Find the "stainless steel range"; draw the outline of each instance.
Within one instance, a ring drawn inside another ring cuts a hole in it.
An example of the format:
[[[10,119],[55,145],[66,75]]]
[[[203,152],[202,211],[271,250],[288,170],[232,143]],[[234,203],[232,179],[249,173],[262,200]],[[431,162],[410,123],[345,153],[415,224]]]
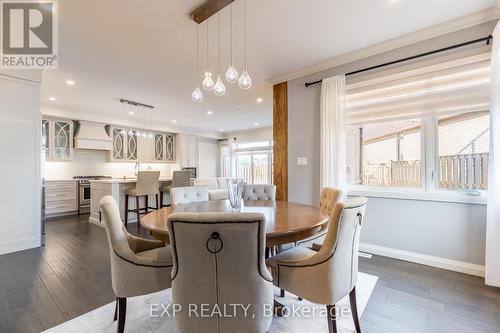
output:
[[[91,191],[90,180],[110,179],[112,177],[106,176],[75,176],[74,179],[78,181],[79,185],[78,198],[78,214],[86,214],[90,213],[91,197]]]

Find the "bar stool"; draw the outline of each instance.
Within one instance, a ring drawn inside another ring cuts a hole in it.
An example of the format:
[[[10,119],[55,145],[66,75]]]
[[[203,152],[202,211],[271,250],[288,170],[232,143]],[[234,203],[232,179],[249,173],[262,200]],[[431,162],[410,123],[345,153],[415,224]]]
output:
[[[140,232],[140,216],[141,212],[148,213],[150,209],[155,209],[155,208],[149,206],[149,195],[156,195],[156,210],[159,209],[159,181],[160,171],[142,171],[138,173],[137,180],[135,188],[130,189],[125,191],[125,226],[129,225],[128,224],[128,216],[131,211],[137,214],[137,227]],[[136,201],[136,209],[129,209],[129,197],[135,197]],[[140,207],[140,197],[145,197],[145,207],[143,208]]]
[[[189,171],[174,171],[172,181],[170,185],[166,185],[162,186],[159,188],[160,194],[160,203],[161,207],[169,206],[171,205],[163,205],[163,193],[168,193],[170,198],[170,190],[175,187],[189,187],[190,185],[191,172]]]

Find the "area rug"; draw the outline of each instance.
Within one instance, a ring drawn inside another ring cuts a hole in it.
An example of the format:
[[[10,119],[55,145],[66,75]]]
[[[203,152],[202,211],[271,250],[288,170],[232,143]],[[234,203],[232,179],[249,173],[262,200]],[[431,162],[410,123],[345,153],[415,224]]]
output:
[[[170,305],[172,298],[171,289],[157,293],[128,299],[127,310],[126,332],[148,332],[177,333],[175,318],[164,316],[157,318],[151,317],[151,304],[157,304]],[[326,318],[321,314],[322,307],[306,301],[298,301],[297,297],[287,292],[285,298],[275,297],[278,301],[282,303],[290,310],[299,309],[295,314],[284,317],[274,317],[269,333],[328,333]],[[73,333],[86,332],[112,333],[116,332],[116,322],[113,322],[115,303],[113,302],[46,331],[46,333]],[[360,273],[357,289],[358,312],[362,314],[377,283],[378,277],[371,275]],[[355,331],[351,316],[348,314],[340,317],[337,323],[339,333],[351,333]],[[347,297],[337,304],[338,309],[347,309],[345,315],[349,310],[349,301]],[[305,308],[309,308],[306,312],[301,311]]]

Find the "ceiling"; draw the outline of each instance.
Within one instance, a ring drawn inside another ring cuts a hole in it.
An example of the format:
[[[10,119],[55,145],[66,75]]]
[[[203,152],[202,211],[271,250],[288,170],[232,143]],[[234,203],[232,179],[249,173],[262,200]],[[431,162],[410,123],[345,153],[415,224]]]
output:
[[[253,79],[253,86],[248,92],[226,83],[227,93],[223,98],[206,92],[204,103],[198,104],[192,103],[190,95],[196,84],[196,24],[190,20],[189,13],[204,1],[197,0],[150,0],[146,1],[126,0],[59,1],[59,70],[45,71],[42,86],[43,109],[62,108],[84,112],[90,119],[93,115],[106,116],[140,123],[141,111],[135,109],[135,115],[129,115],[130,109],[117,101],[121,97],[156,106],[151,115],[153,121],[159,124],[210,131],[232,131],[272,125],[272,86],[268,83],[270,79],[320,63],[338,56],[425,28],[493,7],[495,0],[272,0],[248,0],[248,67]],[[242,67],[243,47],[242,34],[243,0],[234,2],[234,62],[240,72]],[[229,63],[229,12],[227,7],[221,14],[222,34],[222,68],[224,73]],[[211,71],[217,72],[217,19],[209,19]],[[200,57],[201,71],[205,71],[206,25],[200,26]],[[64,82],[70,78],[77,84],[70,86]],[[55,97],[57,101],[49,101],[49,97]]]

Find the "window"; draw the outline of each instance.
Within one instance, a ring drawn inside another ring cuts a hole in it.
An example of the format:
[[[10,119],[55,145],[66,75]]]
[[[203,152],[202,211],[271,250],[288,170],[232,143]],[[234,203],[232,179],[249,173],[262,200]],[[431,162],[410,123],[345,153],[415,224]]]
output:
[[[446,56],[438,56],[425,60],[349,78],[346,87],[346,141],[347,178],[350,184],[373,188],[411,188],[410,192],[440,192],[437,196],[450,191],[470,191],[487,190],[489,122],[490,93],[490,54],[479,49],[460,52]]]
[[[242,179],[246,182],[252,184],[271,184],[271,159],[272,153],[270,152],[253,151],[249,152],[236,152],[236,177]]]
[[[361,168],[355,168],[359,173],[356,178],[351,176],[351,183],[356,183],[368,186],[413,187],[421,187],[421,138],[420,131],[421,127],[419,118],[410,120],[375,123],[352,127],[347,131],[352,135],[359,135],[358,142],[362,142],[359,149],[361,151],[355,156],[351,156],[346,160],[356,163],[356,158],[361,165]],[[352,167],[347,171],[352,171]],[[357,178],[357,182],[352,180]]]
[[[220,147],[221,161],[221,177],[231,177],[231,157],[230,150],[229,146],[225,145],[224,145]]]
[[[438,151],[439,155],[439,188],[446,189],[450,189],[487,190],[487,185],[489,150],[489,116],[488,112],[473,112],[475,113],[449,115],[439,117],[438,141],[439,145]]]
[[[257,142],[248,142],[233,144],[233,151],[228,144],[221,146],[221,177],[234,177],[243,179],[246,183],[253,184],[272,184],[272,141],[259,141]]]

